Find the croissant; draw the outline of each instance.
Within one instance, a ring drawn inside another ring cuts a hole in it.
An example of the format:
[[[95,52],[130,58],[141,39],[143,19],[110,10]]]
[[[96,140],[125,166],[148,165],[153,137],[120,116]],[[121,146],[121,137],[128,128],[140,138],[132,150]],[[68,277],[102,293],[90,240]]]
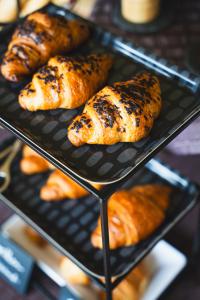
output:
[[[147,287],[149,274],[147,274],[146,267],[145,269],[144,263],[141,263],[129,273],[126,278],[122,280],[113,291],[112,295],[113,299],[114,300],[139,300]],[[104,292],[101,296],[101,299],[104,300],[106,299],[105,294]]]
[[[57,56],[50,59],[47,66],[45,66],[38,71],[33,77],[32,82],[27,85],[21,92],[19,96],[19,102],[22,108],[32,111],[53,109],[60,108],[64,108],[71,109],[80,106],[88,100],[102,85],[107,80],[108,72],[112,64],[111,56],[106,54],[93,54],[85,57],[77,57],[75,58],[71,57]]]
[[[39,247],[43,247],[47,245],[47,241],[42,238],[35,230],[30,227],[26,225],[24,227],[24,233],[29,240],[33,243]]]
[[[86,143],[91,144],[114,144],[118,142],[136,142],[148,135],[153,125],[154,121],[159,115],[161,108],[161,94],[158,79],[150,73],[144,72],[134,77],[133,79],[125,82],[119,82],[104,88],[89,100],[86,104],[82,114],[76,117],[72,122],[68,130],[68,137],[72,144],[76,146],[80,146]]]
[[[64,279],[69,283],[73,285],[88,285],[90,284],[90,280],[88,276],[78,267],[67,258],[65,257],[64,256],[61,260],[60,267],[60,271]]]
[[[36,152],[29,147],[30,146],[25,145],[23,148],[22,158],[20,162],[20,168],[23,173],[29,175],[37,173],[44,172],[50,169],[54,169],[55,167],[41,156]]]
[[[150,189],[150,185],[147,185],[148,192],[145,192],[146,188],[146,185],[136,187],[129,190],[121,190],[113,194],[108,201],[108,216],[109,228],[110,248],[115,249],[119,247],[134,245],[146,238],[155,231],[155,230],[163,221],[165,217],[165,210],[169,203],[170,188],[166,186],[152,184]],[[101,223],[99,218],[96,228],[92,234],[91,239],[93,246],[100,248],[102,248],[102,244]],[[163,203],[165,203],[165,209],[163,209]]]
[[[65,199],[65,198],[76,199],[83,197],[87,195],[88,195],[88,191],[86,190],[81,186],[69,177],[59,170],[56,169],[49,177],[45,185],[41,188],[40,195],[41,199],[47,201],[57,201]],[[100,185],[96,184],[91,184],[98,189],[100,189]]]
[[[11,81],[16,82],[22,79],[27,75],[31,74],[39,67],[46,63],[50,57],[65,52],[70,51],[86,40],[89,35],[89,30],[87,26],[81,22],[76,20],[72,20],[68,21],[60,16],[51,16],[45,13],[37,12],[28,16],[22,25],[19,25],[13,35],[7,51],[4,56],[1,68],[2,75],[7,79]]]

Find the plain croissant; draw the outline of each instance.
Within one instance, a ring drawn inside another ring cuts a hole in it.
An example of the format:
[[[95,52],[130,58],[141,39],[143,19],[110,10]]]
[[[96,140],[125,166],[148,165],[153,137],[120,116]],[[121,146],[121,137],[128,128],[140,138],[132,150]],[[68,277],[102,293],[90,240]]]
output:
[[[68,137],[72,144],[76,146],[80,146],[86,143],[91,144],[114,144],[118,142],[135,142],[147,136],[153,126],[155,120],[159,115],[161,108],[161,93],[158,78],[149,73],[145,72],[135,76],[133,79],[125,82],[119,82],[104,88],[89,100],[86,104],[82,114],[76,117],[72,122],[68,129]]]
[[[15,82],[34,72],[38,68],[43,65],[53,56],[65,52],[69,52],[87,39],[89,35],[89,31],[88,26],[77,20],[72,20],[68,21],[60,16],[51,16],[45,13],[40,12],[36,12],[27,17],[23,24],[18,26],[12,37],[11,41],[6,52],[2,62],[1,71],[4,77],[9,80]]]
[[[20,162],[20,167],[21,171],[25,174],[30,175],[42,172],[44,172],[50,169],[54,169],[55,167],[45,159],[36,152],[29,147],[30,146],[25,145],[23,148],[22,158]]]
[[[109,228],[110,248],[115,249],[119,247],[134,245],[146,238],[155,231],[155,230],[163,221],[165,217],[165,209],[168,207],[169,203],[170,188],[162,185],[153,184],[151,185],[145,185],[136,187],[129,190],[121,190],[113,194],[108,201],[108,216]],[[93,246],[100,248],[102,248],[101,222],[99,218],[96,228],[92,234],[91,239]],[[145,192],[146,188],[148,192]]]
[[[33,77],[32,82],[25,87],[21,92],[19,96],[19,102],[22,108],[32,111],[41,110],[45,110],[61,108],[70,109],[78,107],[85,103],[105,82],[107,78],[109,70],[112,64],[111,56],[106,54],[91,54],[93,55],[72,58],[72,57],[57,56],[49,60],[48,65],[40,69]]]
[[[40,192],[40,196],[42,200],[49,201],[59,201],[68,198],[73,199],[77,199],[85,196],[88,195],[88,191],[86,190],[81,186],[69,177],[59,170],[56,169],[49,177],[45,185],[41,188]],[[96,184],[91,184],[98,189],[100,189],[100,185]]]
[[[117,286],[113,291],[112,295],[112,299],[115,300],[137,300],[141,299],[144,292],[148,284],[149,276],[147,269],[144,263],[142,262],[129,273]],[[103,292],[100,299],[102,300],[106,300],[106,296]]]
[[[73,285],[89,285],[90,283],[90,278],[77,266],[70,260],[66,257],[62,257],[60,264],[60,271],[63,277],[66,281],[67,282]]]

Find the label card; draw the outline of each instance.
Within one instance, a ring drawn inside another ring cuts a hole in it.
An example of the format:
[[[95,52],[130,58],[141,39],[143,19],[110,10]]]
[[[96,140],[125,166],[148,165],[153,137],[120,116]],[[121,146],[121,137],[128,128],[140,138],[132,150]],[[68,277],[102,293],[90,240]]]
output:
[[[30,281],[33,270],[34,264],[34,260],[28,253],[18,246],[12,241],[0,234],[0,278],[4,279],[7,282],[15,288],[18,292],[23,293],[27,291]]]
[[[64,287],[62,287],[60,291],[59,298],[57,299],[62,300],[80,300],[82,299],[78,296],[70,289],[66,286]]]

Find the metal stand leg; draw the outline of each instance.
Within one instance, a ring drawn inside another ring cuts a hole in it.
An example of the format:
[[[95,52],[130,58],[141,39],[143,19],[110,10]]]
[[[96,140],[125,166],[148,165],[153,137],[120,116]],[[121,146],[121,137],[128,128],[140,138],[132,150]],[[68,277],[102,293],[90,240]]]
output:
[[[103,251],[104,267],[105,276],[106,294],[106,300],[112,300],[112,287],[111,276],[110,257],[109,238],[108,224],[107,205],[107,201],[103,201],[101,198],[100,205],[101,224],[102,236]]]

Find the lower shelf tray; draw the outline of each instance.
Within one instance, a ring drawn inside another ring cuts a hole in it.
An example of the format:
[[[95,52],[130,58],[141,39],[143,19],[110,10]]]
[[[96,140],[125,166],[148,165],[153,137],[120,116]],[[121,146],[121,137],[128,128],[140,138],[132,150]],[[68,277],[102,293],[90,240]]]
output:
[[[160,241],[144,259],[143,264],[148,275],[148,284],[140,300],[155,300],[161,295],[187,264],[187,260],[186,256],[169,244],[163,240]],[[51,246],[49,245],[44,249],[30,241],[24,233],[24,229],[25,223],[17,216],[13,214],[2,226],[2,232],[8,237],[33,256],[37,263],[39,268],[57,284],[60,286],[66,285],[66,281],[62,277],[59,267],[58,268],[61,255]],[[94,300],[99,300],[97,290],[86,287],[74,285],[73,288],[81,294],[81,299]]]
[[[95,226],[99,213],[99,202],[91,195],[80,200],[68,200],[55,203],[49,203],[41,201],[39,197],[39,191],[44,182],[48,178],[48,173],[31,176],[26,176],[21,173],[19,169],[19,162],[21,155],[20,153],[13,163],[11,173],[11,184],[6,192],[0,195],[0,199],[12,209],[34,228],[56,248],[64,255],[66,255],[84,271],[95,279],[102,285],[100,278],[104,276],[103,261],[103,251],[93,248],[90,241],[91,233]],[[165,221],[155,233],[150,237],[136,246],[121,248],[111,252],[111,266],[112,276],[120,277],[118,281],[124,277],[153,247],[197,202],[198,194],[198,186],[191,182],[186,178],[180,175],[175,171],[155,160],[151,160],[148,164],[134,175],[124,186],[127,187],[138,184],[149,183],[162,183],[170,185],[173,189],[170,207]],[[7,145],[2,146],[4,149]]]

